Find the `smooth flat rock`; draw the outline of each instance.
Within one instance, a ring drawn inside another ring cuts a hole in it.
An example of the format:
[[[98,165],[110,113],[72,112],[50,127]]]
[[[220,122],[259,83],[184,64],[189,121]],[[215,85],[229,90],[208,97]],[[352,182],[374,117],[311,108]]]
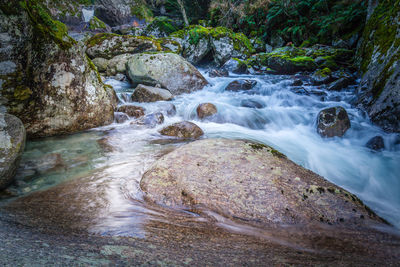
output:
[[[343,189],[327,181],[322,177],[292,162],[282,154],[270,147],[239,140],[213,139],[206,139],[185,145],[159,159],[143,176],[140,184],[142,189],[146,194],[147,199],[158,204],[173,208],[195,210],[207,209],[225,216],[243,221],[260,225],[282,224],[289,225],[313,223],[357,227],[361,225],[381,224],[382,220],[378,217],[355,196]]]

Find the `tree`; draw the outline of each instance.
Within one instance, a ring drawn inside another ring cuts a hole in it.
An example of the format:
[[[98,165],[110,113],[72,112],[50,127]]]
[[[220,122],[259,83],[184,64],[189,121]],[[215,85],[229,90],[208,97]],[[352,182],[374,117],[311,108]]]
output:
[[[180,10],[182,14],[183,19],[186,27],[189,26],[188,17],[187,19],[186,11],[184,6],[184,2],[181,0],[177,0],[177,2],[179,6]]]

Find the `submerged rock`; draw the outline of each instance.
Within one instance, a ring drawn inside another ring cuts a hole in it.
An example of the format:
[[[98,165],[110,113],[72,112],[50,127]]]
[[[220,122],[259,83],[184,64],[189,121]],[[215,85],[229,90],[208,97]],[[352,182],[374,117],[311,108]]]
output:
[[[160,131],[161,134],[166,136],[170,136],[187,139],[196,139],[200,137],[204,134],[200,127],[199,127],[195,124],[187,121],[183,121],[183,122],[176,123],[172,125],[168,126],[164,128]]]
[[[230,91],[235,91],[250,90],[256,86],[257,85],[257,81],[251,80],[236,80],[232,82],[228,84],[228,85],[225,89],[225,90]]]
[[[26,135],[25,129],[22,123],[18,118],[14,116],[0,111],[0,190],[4,189],[13,182],[22,154],[24,150]]]
[[[122,112],[126,114],[130,117],[139,118],[139,117],[144,116],[145,112],[144,114],[145,109],[141,107],[137,106],[129,105],[121,105],[123,106],[118,107],[117,111],[120,112]]]
[[[205,119],[203,118],[209,117],[217,113],[217,109],[215,105],[210,103],[203,103],[198,106],[196,110],[197,114],[200,119]]]
[[[228,71],[223,69],[217,70],[218,69],[214,69],[209,71],[209,75],[211,78],[220,77],[229,77],[229,73]]]
[[[142,117],[130,124],[141,125],[145,126],[149,128],[153,128],[157,126],[158,124],[162,124],[164,121],[164,116],[161,112],[157,112],[155,113],[149,114]]]
[[[258,225],[285,224],[302,224],[317,223],[336,224],[351,227],[366,225],[381,224],[382,220],[374,214],[355,196],[345,190],[334,185],[315,173],[305,169],[289,160],[282,154],[268,146],[237,140],[213,139],[206,139],[185,145],[166,155],[156,162],[143,176],[140,184],[142,189],[146,194],[146,198],[158,204],[174,208],[190,210],[200,208],[210,210],[227,217]]]
[[[265,107],[265,105],[255,100],[247,99],[245,99],[241,101],[240,106],[243,107],[252,108],[261,109]]]
[[[115,112],[114,116],[115,114],[114,118],[117,123],[123,123],[128,120],[129,120],[129,116],[126,114],[122,112]]]
[[[337,106],[339,107],[334,107],[322,110],[318,115],[317,126],[318,132],[321,136],[326,137],[336,137],[334,136],[342,137],[345,133],[351,126],[350,120],[346,111],[343,107]]]
[[[157,106],[160,113],[161,111],[164,115],[169,116],[175,116],[177,112],[176,107],[174,104],[170,103],[158,103]]]
[[[160,84],[162,88],[166,88],[168,90],[174,95],[178,95],[184,93],[188,93],[202,89],[208,82],[195,67],[178,55],[171,53],[158,53],[154,54],[136,54],[127,62],[128,76],[132,81],[133,83],[153,86]]]
[[[168,90],[160,88],[147,86],[140,84],[136,87],[136,88],[132,96],[132,101],[137,102],[150,102],[163,101],[167,101],[172,100],[173,96]]]
[[[385,147],[384,140],[382,136],[376,136],[372,138],[366,143],[366,147],[370,148],[371,149],[376,151],[380,151],[384,149]]]

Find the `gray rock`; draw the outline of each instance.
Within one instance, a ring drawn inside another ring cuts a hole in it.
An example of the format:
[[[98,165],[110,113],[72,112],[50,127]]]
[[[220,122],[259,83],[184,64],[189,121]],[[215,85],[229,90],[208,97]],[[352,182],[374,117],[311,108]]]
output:
[[[126,114],[122,112],[115,112],[114,116],[115,114],[114,118],[117,123],[123,123],[128,120],[129,120],[129,116]]]
[[[248,74],[249,72],[247,65],[242,61],[238,59],[234,58],[236,59],[231,59],[226,62],[222,67],[222,69],[236,74]]]
[[[87,48],[86,52],[90,58],[94,59],[99,57],[106,59],[111,59],[118,55],[127,54],[131,54],[147,52],[154,52],[159,51],[159,45],[156,40],[151,39],[153,38],[142,37],[138,37],[126,35],[120,35],[108,33],[100,33],[87,40],[86,44]]]
[[[218,69],[213,69],[209,71],[209,75],[211,78],[220,77],[229,77],[229,72],[227,70],[223,69],[217,70]]]
[[[371,149],[376,151],[380,151],[384,149],[385,147],[384,140],[382,136],[376,136],[372,138],[366,143],[366,147],[370,148]]]
[[[171,53],[159,53],[155,54],[136,54],[127,62],[128,76],[133,83],[153,86],[160,84],[162,88],[165,88],[171,92],[174,96],[184,93],[188,93],[202,89],[208,82],[194,66],[178,55]]]
[[[12,115],[5,113],[0,113],[0,190],[4,189],[10,184],[14,181],[14,177],[16,173],[20,160],[22,154],[24,150],[26,135],[25,129],[21,121],[16,117]]]
[[[164,116],[161,112],[157,112],[155,113],[149,114],[142,117],[135,121],[136,122],[130,123],[132,124],[145,126],[149,128],[153,128],[157,126],[158,124],[162,124],[164,121]]]
[[[98,71],[103,73],[106,72],[108,64],[109,64],[109,60],[102,58],[94,58],[92,61],[95,66],[97,67]]]
[[[358,45],[356,60],[359,65],[362,76],[359,88],[359,105],[365,108],[372,121],[388,132],[400,132],[400,48],[399,44],[400,32],[400,5],[394,5],[389,1],[374,1],[370,0],[368,10],[370,19],[367,21],[365,29]],[[385,36],[384,41],[382,36]],[[391,29],[390,31],[385,29]]]
[[[187,121],[183,121],[183,122],[176,123],[166,127],[161,130],[160,132],[162,135],[181,138],[188,139],[197,139],[203,135],[205,133],[195,124]]]
[[[158,103],[159,112],[161,112],[165,115],[170,117],[175,116],[177,112],[176,109],[175,105],[171,103]]]
[[[383,224],[382,220],[361,203],[358,198],[345,190],[334,185],[315,173],[305,169],[289,160],[282,154],[271,147],[239,140],[215,139],[207,139],[190,143],[179,148],[161,158],[143,175],[140,185],[147,199],[161,205],[172,208],[189,210],[201,207],[221,215],[244,222],[263,226],[281,224],[289,225],[300,224],[334,224],[350,227],[358,227],[365,225]]]
[[[95,15],[100,19],[105,22],[111,26],[116,26],[124,24],[130,22],[132,14],[132,7],[136,6],[136,1],[132,0],[97,0],[97,7],[95,11]]]
[[[146,86],[141,84],[139,84],[136,88],[132,96],[132,101],[137,102],[150,102],[163,101],[167,101],[172,100],[173,96],[168,90],[155,87]]]
[[[355,84],[355,82],[354,78],[350,77],[343,77],[333,82],[327,86],[327,90],[332,91],[339,91],[351,85]]]
[[[322,110],[318,115],[317,126],[318,132],[321,136],[326,137],[336,137],[334,136],[342,137],[345,133],[351,126],[350,120],[346,111],[343,107],[337,106],[339,107],[334,107]]]
[[[236,80],[232,82],[228,84],[228,85],[225,89],[225,90],[230,91],[237,91],[250,90],[256,86],[257,85],[257,81],[251,80]]]

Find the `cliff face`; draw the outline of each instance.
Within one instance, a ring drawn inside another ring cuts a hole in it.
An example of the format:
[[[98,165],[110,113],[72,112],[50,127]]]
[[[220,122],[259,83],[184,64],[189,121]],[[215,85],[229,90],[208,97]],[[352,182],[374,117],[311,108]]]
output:
[[[86,56],[84,47],[68,36],[66,26],[62,23],[51,18],[46,7],[41,0],[10,1],[0,0],[0,97],[8,112],[22,119],[29,137],[39,137],[70,133],[95,127],[112,122],[115,100],[109,87],[105,86],[92,62]]]
[[[400,0],[369,0],[368,19],[361,39],[358,48],[357,56],[360,69],[362,74],[362,78],[359,90],[360,95],[359,102],[367,111],[372,121],[388,132],[400,132]]]

